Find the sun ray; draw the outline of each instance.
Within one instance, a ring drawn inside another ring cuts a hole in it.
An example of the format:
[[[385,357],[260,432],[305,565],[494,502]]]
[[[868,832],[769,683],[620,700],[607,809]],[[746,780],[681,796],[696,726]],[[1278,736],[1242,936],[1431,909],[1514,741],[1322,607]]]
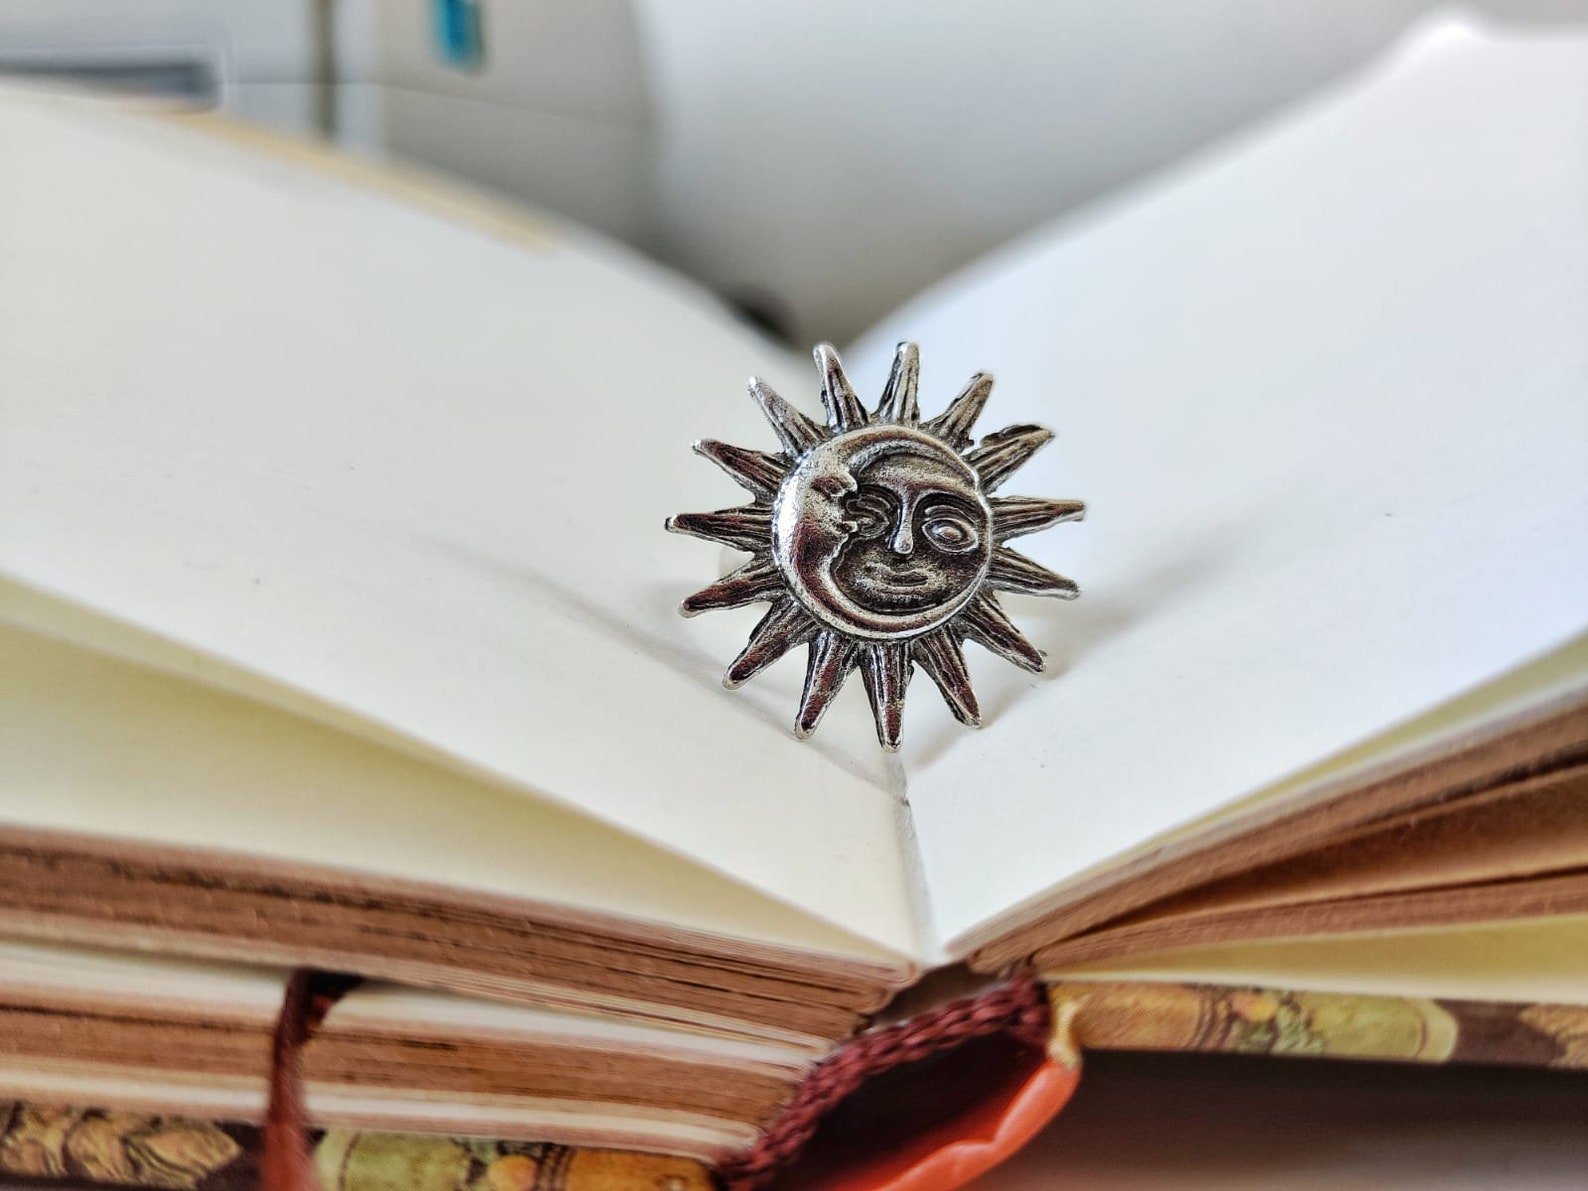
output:
[[[995,549],[986,584],[994,589],[1012,591],[1039,596],[1050,596],[1065,599],[1075,599],[1081,594],[1076,582],[1047,569],[1006,546]]]
[[[678,514],[668,518],[665,525],[669,531],[705,539],[738,549],[753,552],[766,551],[771,529],[771,507],[766,505],[749,505],[710,513]]]
[[[1054,437],[1052,432],[1040,426],[1023,424],[1009,427],[986,437],[964,457],[981,477],[983,491],[990,493]]]
[[[707,439],[694,446],[753,496],[752,504],[668,518],[666,528],[750,553],[741,567],[682,601],[684,616],[760,602],[769,605],[722,678],[726,687],[737,688],[802,644],[807,649],[805,677],[793,731],[802,739],[812,734],[853,670],[859,667],[882,749],[898,750],[908,687],[917,665],[928,674],[957,721],[980,727],[981,713],[966,663],[967,640],[1032,673],[1044,670],[1044,655],[1014,626],[998,599],[1001,591],[1075,599],[1078,585],[1005,545],[1007,541],[1085,516],[1082,501],[990,495],[1054,436],[1039,425],[1013,425],[975,441],[975,428],[994,387],[991,375],[978,372],[936,418],[923,420],[919,405],[919,351],[912,342],[897,344],[889,376],[873,416],[859,399],[831,344],[814,348],[826,424],[806,415],[756,378],[749,390],[777,434],[782,453],[766,453]]]
[[[866,646],[859,662],[864,685],[872,708],[879,742],[886,752],[895,752],[899,749],[905,696],[912,668],[906,643],[884,643]]]
[[[821,427],[796,409],[764,382],[753,377],[749,384],[749,391],[775,430],[786,452],[796,458],[828,436]]]
[[[1078,500],[1061,500],[1021,497],[1005,497],[990,499],[989,504],[992,511],[994,538],[1000,542],[1042,530],[1054,524],[1083,520],[1085,511],[1085,503]]]
[[[949,630],[941,629],[916,639],[911,646],[911,656],[933,680],[953,714],[961,722],[973,727],[980,727],[980,713],[959,642]]]
[[[813,639],[808,650],[807,672],[796,720],[795,735],[802,739],[813,733],[829,704],[841,688],[854,666],[859,648],[855,643],[831,631],[823,630]]]
[[[894,361],[878,409],[877,420],[912,426],[919,425],[918,387],[919,369],[919,353],[916,343],[902,342],[897,345]]]
[[[834,433],[842,433],[866,425],[869,420],[866,410],[848,380],[836,350],[829,343],[821,343],[815,348],[813,354],[818,369],[822,377],[821,398],[826,411],[828,424]]]
[[[944,440],[956,451],[963,450],[973,442],[972,429],[991,395],[994,379],[990,374],[976,373],[944,412],[927,423],[927,428]]]
[[[705,611],[738,607],[782,593],[786,589],[781,576],[771,559],[756,558],[717,582],[687,597],[680,606],[680,612],[686,616],[693,616]]]
[[[960,623],[968,639],[973,640],[990,651],[1020,667],[1034,673],[1041,673],[1045,667],[1042,654],[1010,621],[990,592],[982,591],[971,603],[965,612],[961,614]]]
[[[741,486],[756,496],[769,502],[775,498],[779,486],[787,476],[789,464],[785,458],[713,440],[702,440],[694,444],[695,452],[715,463]]]
[[[817,630],[816,622],[791,597],[785,597],[772,606],[753,631],[744,649],[727,669],[723,682],[730,689],[734,689],[779,659],[791,649],[809,640]]]

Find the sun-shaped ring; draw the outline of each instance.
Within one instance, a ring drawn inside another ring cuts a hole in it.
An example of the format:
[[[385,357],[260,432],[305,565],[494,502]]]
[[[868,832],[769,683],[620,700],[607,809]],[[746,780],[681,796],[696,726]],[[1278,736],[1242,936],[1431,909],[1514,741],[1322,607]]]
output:
[[[750,553],[746,564],[682,602],[682,615],[761,602],[772,604],[723,678],[734,689],[800,644],[808,645],[807,673],[795,725],[796,736],[809,736],[852,669],[860,669],[882,747],[893,752],[899,745],[906,687],[916,664],[932,677],[954,715],[966,725],[980,726],[980,714],[961,648],[967,639],[1027,670],[1041,672],[1044,656],[1012,624],[993,593],[1001,590],[1074,599],[1077,585],[1005,546],[1009,539],[1084,517],[1082,501],[990,495],[1053,436],[1039,425],[1014,425],[975,442],[971,430],[991,394],[992,377],[977,373],[941,415],[923,422],[916,400],[920,357],[915,343],[900,343],[878,410],[868,413],[851,386],[831,344],[814,349],[827,425],[814,423],[757,378],[748,387],[781,441],[783,452],[771,454],[705,439],[694,447],[752,494],[752,504],[711,513],[675,515],[665,527]]]

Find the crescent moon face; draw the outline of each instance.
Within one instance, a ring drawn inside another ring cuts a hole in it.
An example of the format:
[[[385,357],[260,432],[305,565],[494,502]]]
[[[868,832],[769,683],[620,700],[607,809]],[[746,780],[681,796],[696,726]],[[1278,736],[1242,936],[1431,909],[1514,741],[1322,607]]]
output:
[[[937,437],[900,425],[872,425],[843,434],[812,447],[783,481],[776,498],[772,522],[772,556],[791,593],[818,620],[842,633],[874,640],[904,640],[939,627],[966,606],[987,577],[994,550],[992,515],[975,470]]]
[[[1074,599],[1078,585],[1005,545],[1009,539],[1083,517],[1082,501],[990,495],[1054,435],[1049,429],[1024,422],[977,438],[973,431],[992,390],[992,376],[977,372],[939,415],[923,419],[919,399],[919,349],[900,342],[880,401],[871,409],[857,396],[831,344],[814,349],[825,419],[815,422],[758,378],[748,388],[782,446],[775,454],[706,439],[694,446],[754,497],[741,507],[669,517],[666,528],[749,553],[749,561],[681,601],[682,615],[759,603],[770,604],[724,675],[724,685],[736,688],[800,646],[807,648],[806,675],[793,730],[802,739],[813,732],[853,671],[861,671],[880,746],[891,752],[899,748],[907,687],[916,668],[926,671],[957,720],[974,728],[983,722],[962,649],[968,640],[1032,674],[1044,670],[1043,653],[1008,619],[995,593],[1007,591]]]

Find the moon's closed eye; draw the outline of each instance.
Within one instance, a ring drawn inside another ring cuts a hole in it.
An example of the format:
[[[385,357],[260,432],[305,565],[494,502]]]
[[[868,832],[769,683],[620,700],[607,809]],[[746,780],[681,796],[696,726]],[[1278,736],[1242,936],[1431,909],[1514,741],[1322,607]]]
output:
[[[893,502],[884,494],[875,490],[866,490],[854,496],[845,507],[845,514],[853,526],[853,537],[860,539],[869,539],[879,537],[889,531],[895,514]]]

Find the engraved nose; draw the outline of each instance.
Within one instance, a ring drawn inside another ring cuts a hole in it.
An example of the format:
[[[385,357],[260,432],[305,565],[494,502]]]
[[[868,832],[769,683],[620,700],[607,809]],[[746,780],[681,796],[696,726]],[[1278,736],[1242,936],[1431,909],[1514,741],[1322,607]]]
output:
[[[911,524],[911,519],[907,516],[901,516],[890,540],[890,545],[893,552],[903,557],[909,557],[913,552],[913,532]]]

